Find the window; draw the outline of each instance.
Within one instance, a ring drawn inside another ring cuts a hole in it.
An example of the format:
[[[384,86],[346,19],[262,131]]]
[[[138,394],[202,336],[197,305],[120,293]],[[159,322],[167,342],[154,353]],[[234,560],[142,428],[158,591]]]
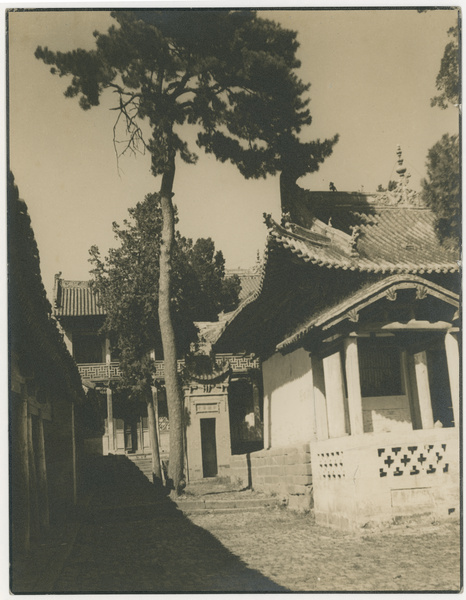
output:
[[[105,362],[103,354],[103,345],[102,340],[96,333],[81,333],[77,334],[73,334],[73,355],[77,363],[100,363]]]
[[[402,391],[401,362],[400,349],[395,344],[392,338],[382,338],[359,338],[358,343],[359,365],[360,373],[361,393],[362,397],[375,397],[401,395]]]

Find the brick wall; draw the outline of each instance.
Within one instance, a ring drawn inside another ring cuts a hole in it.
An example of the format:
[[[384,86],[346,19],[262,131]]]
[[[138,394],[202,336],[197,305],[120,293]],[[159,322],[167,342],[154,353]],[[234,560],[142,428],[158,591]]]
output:
[[[281,495],[288,498],[290,508],[295,502],[296,496],[300,496],[309,509],[311,505],[312,479],[310,448],[309,444],[301,444],[296,446],[276,448],[256,452],[249,454],[232,456],[230,464],[230,476],[233,481],[239,481],[245,486],[251,483],[254,490],[263,491],[267,493]]]

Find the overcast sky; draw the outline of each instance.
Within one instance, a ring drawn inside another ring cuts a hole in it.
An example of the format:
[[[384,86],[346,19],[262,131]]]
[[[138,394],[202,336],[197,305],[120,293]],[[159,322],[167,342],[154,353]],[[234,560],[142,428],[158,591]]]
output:
[[[452,107],[445,111],[430,107],[430,98],[436,94],[435,80],[448,36],[447,29],[456,23],[457,11],[445,9],[419,13],[415,10],[366,10],[260,11],[262,15],[298,32],[301,79],[312,84],[310,92],[313,122],[305,136],[306,140],[341,135],[332,155],[319,171],[298,181],[304,188],[328,190],[330,180],[342,191],[374,191],[379,183],[386,184],[394,174],[396,145],[401,144],[414,188],[425,172],[426,151],[444,134],[458,131],[458,111]],[[125,219],[128,209],[150,192],[157,191],[160,183],[151,176],[148,156],[122,159],[118,175],[112,139],[115,113],[108,110],[112,103],[106,98],[99,107],[83,112],[76,100],[63,97],[66,81],[50,74],[48,67],[33,57],[38,44],[61,52],[79,47],[90,49],[94,46],[93,30],[105,31],[113,21],[107,11],[44,11],[10,13],[9,26],[10,164],[23,199],[27,202],[40,253],[43,280],[51,300],[54,274],[60,271],[65,279],[88,279],[88,249],[95,243],[105,253],[114,242],[110,224]],[[243,179],[233,166],[219,163],[200,152],[199,164],[191,167],[178,162],[174,189],[182,233],[193,238],[211,236],[226,258],[228,268],[253,266],[257,250],[263,251],[266,231],[261,214],[268,212],[280,218],[278,177],[256,181]]]

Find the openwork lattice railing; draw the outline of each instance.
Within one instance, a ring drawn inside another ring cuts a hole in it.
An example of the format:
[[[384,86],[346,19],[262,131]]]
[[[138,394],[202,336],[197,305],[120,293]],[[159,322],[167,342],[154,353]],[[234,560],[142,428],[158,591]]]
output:
[[[110,363],[94,363],[78,364],[78,368],[82,378],[87,380],[100,381],[115,379],[120,378],[120,370],[118,361]],[[258,369],[260,366],[260,360],[249,356],[235,355],[217,355],[216,360],[219,365],[227,361],[234,373],[245,373],[252,369]],[[164,360],[155,361],[156,367],[156,372],[155,377],[158,379],[164,379]],[[185,360],[178,360],[178,371],[181,371],[185,364]]]

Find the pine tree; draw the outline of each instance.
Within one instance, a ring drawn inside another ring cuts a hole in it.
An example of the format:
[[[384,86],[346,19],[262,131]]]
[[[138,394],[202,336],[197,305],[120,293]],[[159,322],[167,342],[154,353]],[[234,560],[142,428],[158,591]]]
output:
[[[303,147],[298,138],[301,128],[312,123],[305,95],[309,88],[296,74],[298,67],[296,33],[282,28],[275,23],[258,17],[254,10],[142,10],[112,12],[118,26],[112,26],[106,34],[95,33],[96,49],[89,51],[79,49],[64,53],[38,47],[35,56],[52,66],[52,73],[72,78],[64,96],[77,97],[84,110],[99,105],[100,97],[105,92],[115,93],[117,121],[126,128],[126,143],[119,145],[121,154],[142,147],[150,152],[153,176],[161,176],[159,196],[162,210],[162,225],[158,298],[159,321],[164,354],[167,397],[171,431],[169,475],[177,493],[183,474],[183,401],[176,368],[176,341],[171,315],[171,264],[175,219],[172,201],[176,159],[195,164],[197,157],[183,138],[184,125],[195,125],[198,131],[197,144],[223,161],[231,161],[245,177],[261,177],[279,172],[295,162],[289,152],[298,152],[301,165],[311,170],[323,160],[320,141]],[[337,138],[322,143],[328,156]],[[143,139],[144,122],[150,125],[151,139]],[[302,154],[311,154],[303,161]]]

